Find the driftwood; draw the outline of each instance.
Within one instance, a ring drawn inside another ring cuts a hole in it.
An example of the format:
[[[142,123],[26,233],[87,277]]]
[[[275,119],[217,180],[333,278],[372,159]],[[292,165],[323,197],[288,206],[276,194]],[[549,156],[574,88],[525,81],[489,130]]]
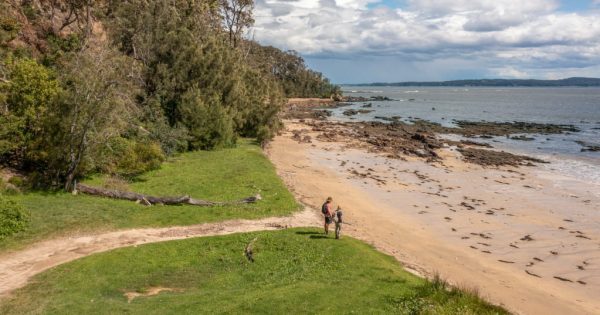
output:
[[[262,199],[260,195],[250,197],[235,201],[223,202],[216,202],[194,199],[189,196],[171,197],[158,197],[141,194],[133,192],[129,192],[123,191],[106,189],[94,187],[82,184],[77,184],[75,191],[90,195],[106,197],[116,199],[120,199],[133,201],[147,205],[161,204],[166,205],[175,205],[186,204],[198,206],[213,206],[252,203]]]

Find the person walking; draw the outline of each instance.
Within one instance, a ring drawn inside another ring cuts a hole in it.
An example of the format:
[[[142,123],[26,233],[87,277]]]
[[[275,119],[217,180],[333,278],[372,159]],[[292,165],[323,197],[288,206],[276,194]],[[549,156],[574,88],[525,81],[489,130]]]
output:
[[[331,210],[332,202],[333,201],[332,197],[328,197],[324,204],[322,206],[322,213],[324,217],[324,229],[325,235],[328,235],[329,229],[329,225],[331,224],[332,218],[332,214]]]
[[[338,239],[340,238],[342,225],[343,221],[342,216],[343,218],[343,213],[341,208],[342,207],[338,206],[333,216],[334,217],[335,227],[335,238]]]

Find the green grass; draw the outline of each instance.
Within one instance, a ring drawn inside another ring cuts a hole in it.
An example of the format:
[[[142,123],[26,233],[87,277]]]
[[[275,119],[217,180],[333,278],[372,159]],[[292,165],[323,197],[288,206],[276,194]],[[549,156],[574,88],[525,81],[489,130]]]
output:
[[[17,200],[31,212],[31,220],[28,230],[0,241],[0,250],[15,249],[39,240],[74,232],[81,233],[95,231],[154,226],[186,225],[240,218],[248,219],[289,214],[298,209],[298,205],[275,172],[274,168],[258,147],[247,140],[243,140],[236,148],[213,151],[200,151],[183,154],[168,161],[159,170],[147,173],[128,185],[132,191],[161,196],[180,195],[188,194],[195,198],[216,201],[236,200],[260,193],[264,199],[256,204],[211,207],[183,206],[158,206],[146,207],[132,202],[80,195],[76,196],[65,193],[51,193],[37,192],[8,197]],[[97,177],[85,182],[94,185],[101,185],[107,178]]]
[[[0,314],[212,314],[216,313],[239,314],[249,313],[286,314],[310,313],[360,314],[507,314],[504,310],[484,303],[474,295],[455,289],[449,289],[440,281],[430,283],[407,272],[391,257],[381,254],[365,243],[346,237],[339,240],[325,238],[314,229],[294,229],[282,231],[250,233],[158,243],[120,249],[87,257],[52,269],[35,277],[30,284],[19,290],[0,307]],[[177,292],[164,292],[153,296],[139,297],[128,303],[123,293],[133,291],[142,292],[157,286],[177,289]],[[245,247],[254,237],[254,263],[250,263],[242,254]]]

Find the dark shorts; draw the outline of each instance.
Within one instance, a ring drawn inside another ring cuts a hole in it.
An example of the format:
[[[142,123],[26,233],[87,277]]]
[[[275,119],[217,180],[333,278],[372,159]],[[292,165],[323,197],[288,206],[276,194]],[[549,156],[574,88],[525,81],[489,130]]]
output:
[[[331,224],[332,220],[332,219],[331,217],[327,217],[326,215],[325,219],[325,223],[327,224]]]

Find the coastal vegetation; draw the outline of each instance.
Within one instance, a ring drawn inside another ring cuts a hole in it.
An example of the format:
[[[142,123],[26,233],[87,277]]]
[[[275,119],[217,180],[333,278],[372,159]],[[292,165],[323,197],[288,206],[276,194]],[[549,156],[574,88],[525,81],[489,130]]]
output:
[[[279,314],[287,312],[322,313],[360,313],[433,314],[507,314],[503,309],[485,303],[473,293],[449,287],[438,278],[431,282],[417,277],[404,270],[393,258],[380,253],[364,243],[348,237],[337,240],[323,236],[315,229],[304,228],[270,232],[259,232],[158,243],[121,249],[94,255],[62,265],[35,277],[31,283],[18,291],[0,307],[0,313],[25,314],[41,313],[150,314],[211,313],[258,313]],[[242,253],[249,242],[254,246],[253,262],[249,261]]]
[[[27,225],[28,221],[28,214],[24,207],[14,201],[5,199],[4,197],[0,195],[0,240],[19,232],[23,231]]]
[[[251,137],[262,143],[267,141],[282,127],[278,114],[287,97],[329,97],[338,95],[340,90],[320,74],[307,68],[302,58],[293,52],[286,52],[245,39],[244,35],[253,22],[253,2],[245,0],[217,1],[163,0],[141,1],[25,1],[9,0],[0,5],[0,164],[15,169],[24,174],[31,187],[72,189],[76,180],[95,173],[109,174],[129,178],[158,168],[166,157],[183,152],[235,146],[240,137]]]
[[[12,213],[17,210],[25,209],[27,228],[0,240],[0,251],[21,248],[34,242],[73,233],[83,233],[139,227],[161,227],[177,225],[186,225],[240,218],[249,219],[288,215],[300,208],[258,146],[250,140],[241,139],[235,148],[225,148],[220,150],[187,152],[170,158],[157,170],[145,173],[130,181],[107,175],[98,175],[84,182],[93,186],[147,194],[172,196],[187,195],[214,201],[224,201],[235,200],[259,193],[262,197],[261,201],[256,203],[205,207],[198,207],[189,205],[169,206],[146,206],[128,201],[57,192],[37,191],[7,195],[0,199],[0,213],[7,207],[14,208],[13,203],[21,205],[16,210],[6,210]]]

